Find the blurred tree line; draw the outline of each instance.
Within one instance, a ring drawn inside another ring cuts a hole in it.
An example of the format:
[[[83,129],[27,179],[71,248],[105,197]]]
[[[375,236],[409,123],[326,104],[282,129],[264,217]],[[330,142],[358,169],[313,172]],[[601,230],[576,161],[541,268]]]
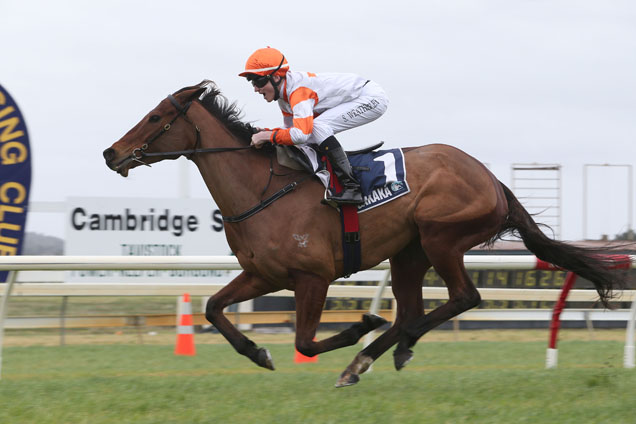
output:
[[[630,229],[624,232],[625,233],[618,234],[615,236],[615,240],[633,241],[636,240],[636,235],[634,231],[635,230]]]
[[[26,232],[23,244],[22,255],[64,255],[64,240],[57,237],[44,235],[36,233]]]

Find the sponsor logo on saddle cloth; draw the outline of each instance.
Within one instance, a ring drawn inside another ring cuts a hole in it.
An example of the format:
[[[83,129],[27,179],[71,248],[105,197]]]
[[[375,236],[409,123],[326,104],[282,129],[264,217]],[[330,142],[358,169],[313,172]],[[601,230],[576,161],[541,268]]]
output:
[[[358,207],[358,212],[363,212],[374,208],[397,198],[410,192],[410,189],[406,180],[406,171],[402,149],[391,149],[389,150],[383,150],[362,154],[349,156],[350,162],[354,170],[354,173],[361,185],[363,194],[364,204]]]

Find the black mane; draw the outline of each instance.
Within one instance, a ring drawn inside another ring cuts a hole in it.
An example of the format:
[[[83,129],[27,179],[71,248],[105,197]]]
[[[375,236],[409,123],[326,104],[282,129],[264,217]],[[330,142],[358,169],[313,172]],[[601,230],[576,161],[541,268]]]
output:
[[[195,86],[191,87],[187,87],[178,91],[177,93],[195,88],[205,88],[206,90],[198,99],[199,103],[204,106],[206,110],[223,123],[229,131],[239,139],[249,143],[252,135],[259,131],[249,123],[241,122],[242,113],[235,102],[230,102],[220,91],[213,81],[205,80]]]

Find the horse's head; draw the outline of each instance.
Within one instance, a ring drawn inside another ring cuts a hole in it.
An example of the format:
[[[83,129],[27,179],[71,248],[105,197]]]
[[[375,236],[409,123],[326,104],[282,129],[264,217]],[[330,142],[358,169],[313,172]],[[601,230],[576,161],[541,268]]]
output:
[[[204,93],[209,86],[205,82],[196,86],[185,88],[167,97],[119,140],[102,153],[108,167],[125,177],[128,175],[129,170],[140,165],[146,165],[166,159],[175,159],[182,155],[178,151],[194,149],[199,139],[199,128],[188,118],[187,113],[191,103]]]

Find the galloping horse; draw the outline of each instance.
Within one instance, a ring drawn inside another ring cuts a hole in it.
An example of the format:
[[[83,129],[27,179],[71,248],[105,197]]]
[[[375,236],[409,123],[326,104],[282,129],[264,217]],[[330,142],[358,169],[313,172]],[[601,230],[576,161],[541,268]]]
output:
[[[324,186],[308,173],[283,167],[275,161],[275,148],[251,149],[249,143],[255,128],[241,120],[235,104],[230,104],[211,81],[204,81],[197,85],[184,88],[163,100],[132,129],[103,153],[108,167],[125,177],[131,168],[185,155],[197,165],[210,192],[226,221],[225,230],[228,242],[244,271],[208,301],[205,316],[225,337],[237,351],[262,367],[275,369],[269,351],[256,345],[232,325],[222,312],[226,306],[284,289],[295,291],[297,317],[295,345],[299,352],[311,356],[355,344],[363,335],[386,323],[381,317],[365,314],[361,322],[325,340],[314,341],[329,284],[343,275],[343,253],[339,212],[321,203]],[[384,205],[361,214],[359,219],[362,255],[361,269],[368,269],[389,258],[391,267],[392,289],[398,305],[395,324],[359,353],[341,375],[336,385],[340,387],[357,383],[360,375],[381,355],[397,343],[393,360],[398,371],[412,358],[411,348],[422,335],[451,318],[480,304],[480,295],[466,272],[463,261],[464,252],[477,245],[493,242],[505,234],[518,233],[529,250],[541,259],[578,274],[594,283],[602,302],[607,305],[613,289],[623,288],[622,277],[609,271],[612,263],[591,251],[547,238],[512,193],[480,162],[458,149],[445,145],[437,144],[404,149],[408,183],[412,192]],[[424,274],[432,265],[448,287],[449,301],[425,315],[421,289]]]

